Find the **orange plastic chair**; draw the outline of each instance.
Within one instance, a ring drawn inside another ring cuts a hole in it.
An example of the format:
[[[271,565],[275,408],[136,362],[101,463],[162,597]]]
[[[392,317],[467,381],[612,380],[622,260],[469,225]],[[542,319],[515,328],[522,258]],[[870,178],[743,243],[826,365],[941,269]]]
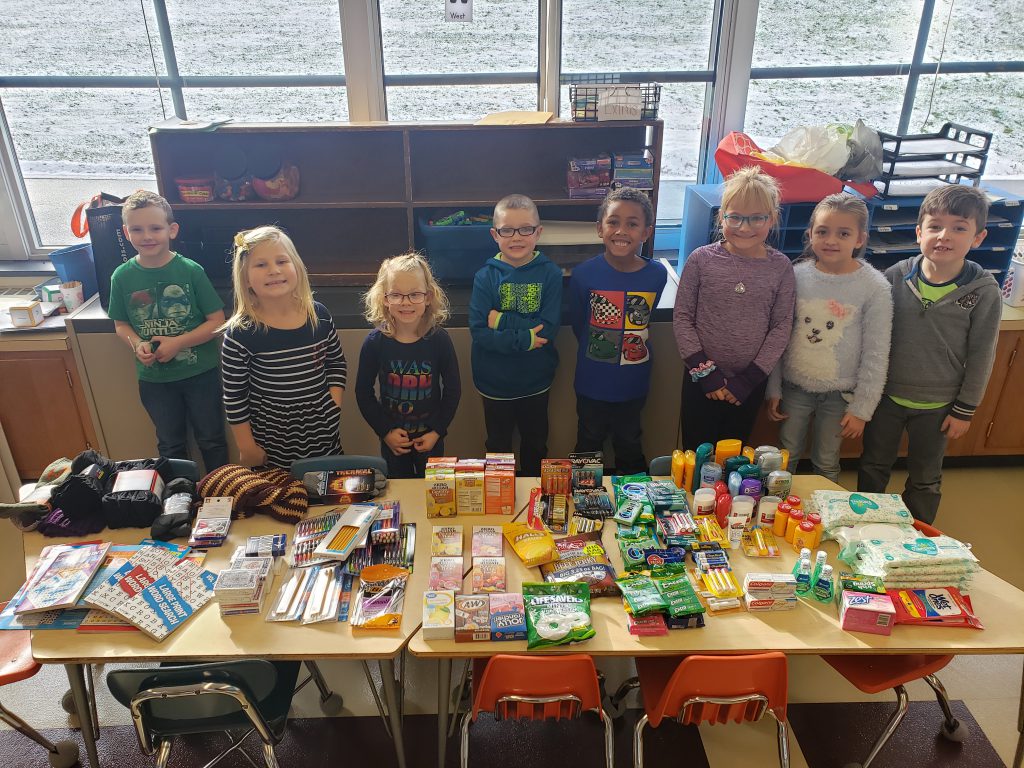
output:
[[[953,716],[946,691],[935,673],[948,665],[954,655],[905,654],[901,655],[873,655],[869,656],[823,655],[823,659],[860,691],[873,695],[892,688],[897,696],[897,707],[863,763],[849,763],[844,768],[867,768],[899,727],[908,710],[909,698],[904,685],[921,678],[933,689],[944,716],[941,734],[952,741],[964,741],[969,730]],[[912,523],[916,529],[926,536],[939,536],[941,532],[929,524],[916,520]]]
[[[710,656],[694,655],[683,657],[637,657],[636,665],[645,714],[637,721],[634,731],[633,768],[643,767],[643,732],[646,725],[656,728],[666,719],[674,719],[684,725],[712,724],[760,720],[767,711],[777,722],[779,760],[782,768],[789,767],[788,723],[786,717],[788,682],[788,667],[785,655],[779,651],[758,654],[731,656],[724,655]]]
[[[20,630],[8,630],[0,632],[0,687],[33,677],[40,669],[40,665],[32,657],[29,632]],[[79,748],[75,742],[67,740],[54,743],[48,740],[0,702],[0,720],[45,748],[49,753],[49,761],[53,768],[69,768],[79,762]],[[4,601],[0,606],[1,612],[6,605]]]
[[[611,721],[602,708],[600,683],[592,658],[584,653],[561,656],[532,656],[498,655],[491,658],[478,676],[479,664],[474,670],[472,707],[463,717],[461,724],[461,767],[469,768],[469,727],[483,711],[493,713],[495,719],[559,720],[579,718],[586,711],[596,712],[604,725],[606,768],[613,768],[614,754],[614,739]]]

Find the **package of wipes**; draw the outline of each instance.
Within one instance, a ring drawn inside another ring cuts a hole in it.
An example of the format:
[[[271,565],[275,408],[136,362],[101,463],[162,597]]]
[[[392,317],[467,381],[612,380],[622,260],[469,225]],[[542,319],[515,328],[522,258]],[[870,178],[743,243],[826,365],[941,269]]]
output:
[[[912,524],[913,519],[899,494],[865,493],[824,490],[815,490],[811,496],[811,504],[821,517],[823,529],[827,536],[833,537],[834,531],[839,527],[865,523]]]

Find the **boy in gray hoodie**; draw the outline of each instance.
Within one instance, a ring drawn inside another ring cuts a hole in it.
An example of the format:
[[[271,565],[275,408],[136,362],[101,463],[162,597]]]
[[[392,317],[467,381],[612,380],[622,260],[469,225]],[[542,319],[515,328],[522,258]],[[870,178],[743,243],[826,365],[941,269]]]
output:
[[[857,489],[864,492],[885,492],[904,429],[908,434],[907,477],[903,498],[914,517],[931,525],[936,517],[941,497],[941,470],[947,439],[958,439],[968,431],[972,417],[984,394],[993,363],[1001,312],[999,286],[990,274],[965,257],[985,239],[988,201],[981,189],[951,184],[928,193],[920,208],[916,235],[922,255],[892,265],[885,273],[893,287],[894,314],[888,378],[882,400],[866,428]]]

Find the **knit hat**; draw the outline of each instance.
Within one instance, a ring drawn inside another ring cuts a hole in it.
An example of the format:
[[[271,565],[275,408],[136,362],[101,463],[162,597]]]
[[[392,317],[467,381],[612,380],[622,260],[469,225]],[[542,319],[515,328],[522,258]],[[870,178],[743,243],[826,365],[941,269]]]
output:
[[[286,470],[278,469],[256,471],[237,465],[226,465],[211,472],[200,481],[198,490],[201,497],[233,497],[232,519],[244,519],[256,513],[268,514],[276,519],[295,524],[305,516],[308,506],[308,493],[302,482],[293,478]]]

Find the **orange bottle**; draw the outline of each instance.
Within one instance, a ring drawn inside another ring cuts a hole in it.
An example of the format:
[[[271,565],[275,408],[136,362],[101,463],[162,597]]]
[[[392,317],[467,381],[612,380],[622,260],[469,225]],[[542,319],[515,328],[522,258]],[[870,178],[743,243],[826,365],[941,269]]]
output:
[[[777,506],[773,526],[773,532],[776,537],[784,537],[787,529],[791,508],[788,503],[782,502]]]
[[[816,536],[816,532],[812,523],[805,519],[795,530],[792,543],[795,552],[799,552],[803,548],[813,549]]]
[[[803,511],[798,509],[792,509],[789,516],[785,533],[785,540],[792,544],[794,540],[795,533],[800,524],[804,521],[805,517]]]
[[[805,516],[805,522],[809,522],[812,524],[814,531],[814,542],[812,546],[809,547],[812,549],[817,549],[821,541],[823,530],[822,520],[820,514],[816,512],[808,512]]]
[[[684,478],[685,454],[682,450],[677,449],[672,452],[671,467],[671,476],[674,484],[679,488],[683,488]]]
[[[742,448],[742,441],[735,439],[723,439],[716,442],[714,462],[724,466],[725,459],[735,456],[739,456]]]

